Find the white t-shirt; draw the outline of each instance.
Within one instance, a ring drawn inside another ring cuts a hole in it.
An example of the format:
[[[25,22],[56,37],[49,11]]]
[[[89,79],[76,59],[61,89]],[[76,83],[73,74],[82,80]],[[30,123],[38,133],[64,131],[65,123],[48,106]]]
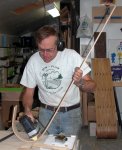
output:
[[[61,100],[64,95],[65,92],[72,80],[72,76],[74,72],[75,67],[79,67],[81,64],[83,60],[81,56],[74,50],[70,49],[65,49],[61,52],[59,51],[56,56],[51,62],[47,63],[45,63],[41,57],[40,58],[39,52],[37,52],[31,56],[24,70],[24,72],[20,83],[26,87],[31,88],[35,88],[37,85],[38,87],[39,91],[38,95],[41,102],[48,105],[57,106]],[[68,91],[62,104],[62,106],[70,106],[79,103],[80,99],[80,95],[79,88],[74,84],[72,84],[72,85]],[[83,76],[87,74],[91,70],[87,64],[85,63],[84,62],[81,68],[83,71]]]

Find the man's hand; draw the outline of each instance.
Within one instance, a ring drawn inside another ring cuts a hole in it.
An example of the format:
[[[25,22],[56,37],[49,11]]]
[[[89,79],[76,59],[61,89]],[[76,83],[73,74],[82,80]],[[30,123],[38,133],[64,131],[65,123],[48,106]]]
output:
[[[35,117],[34,119],[32,112],[25,112],[25,116],[26,114],[32,121],[33,123],[35,121]]]
[[[83,72],[80,68],[76,67],[73,75],[74,84],[78,87],[80,87],[78,88],[82,91],[89,92],[93,92],[95,90],[96,86],[96,85],[92,78],[88,75],[83,76]]]
[[[82,83],[82,77],[83,73],[81,69],[78,67],[76,67],[73,75],[74,84],[77,86],[80,86],[78,85]]]

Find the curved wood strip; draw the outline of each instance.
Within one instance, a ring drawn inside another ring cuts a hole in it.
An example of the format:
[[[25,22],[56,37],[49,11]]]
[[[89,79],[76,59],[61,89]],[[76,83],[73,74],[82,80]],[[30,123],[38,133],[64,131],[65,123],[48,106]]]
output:
[[[16,124],[17,120],[16,122],[17,109],[17,105],[15,106],[14,107],[12,119],[12,129],[14,133],[17,137],[19,139],[24,142],[34,143],[34,141],[32,141],[32,140],[28,138],[29,139],[25,139],[25,138],[20,136],[20,134],[17,129],[16,126]]]

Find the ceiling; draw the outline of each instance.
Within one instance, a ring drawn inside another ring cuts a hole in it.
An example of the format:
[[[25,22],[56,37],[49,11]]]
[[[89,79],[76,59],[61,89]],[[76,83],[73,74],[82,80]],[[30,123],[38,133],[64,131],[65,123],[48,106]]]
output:
[[[60,6],[60,0],[0,0],[0,33],[2,33],[14,35],[22,35],[31,32],[35,31],[37,28],[45,24],[49,24],[58,20],[57,18],[52,18],[45,10],[45,4],[53,2],[56,2],[57,7],[59,8]]]

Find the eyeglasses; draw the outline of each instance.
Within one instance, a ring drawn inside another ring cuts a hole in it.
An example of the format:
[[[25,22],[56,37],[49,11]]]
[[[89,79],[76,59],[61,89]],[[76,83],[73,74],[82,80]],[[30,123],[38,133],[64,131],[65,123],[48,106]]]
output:
[[[53,48],[45,49],[39,48],[39,52],[42,53],[47,52],[48,53],[52,53],[56,50],[56,46]]]

